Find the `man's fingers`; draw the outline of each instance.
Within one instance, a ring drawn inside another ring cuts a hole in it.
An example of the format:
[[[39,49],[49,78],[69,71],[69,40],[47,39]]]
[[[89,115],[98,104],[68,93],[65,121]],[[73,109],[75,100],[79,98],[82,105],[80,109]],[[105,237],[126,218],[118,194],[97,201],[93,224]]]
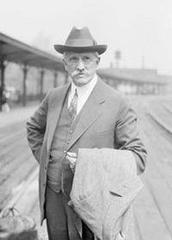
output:
[[[76,157],[74,157],[66,156],[66,158],[69,162],[74,163],[76,162]]]
[[[116,237],[115,240],[125,240],[125,236],[123,236],[119,233]]]
[[[77,159],[77,154],[73,152],[67,152],[66,158],[69,162],[70,167],[72,170],[74,172]]]
[[[76,159],[77,155],[75,152],[67,152],[67,156],[71,157],[75,157]]]

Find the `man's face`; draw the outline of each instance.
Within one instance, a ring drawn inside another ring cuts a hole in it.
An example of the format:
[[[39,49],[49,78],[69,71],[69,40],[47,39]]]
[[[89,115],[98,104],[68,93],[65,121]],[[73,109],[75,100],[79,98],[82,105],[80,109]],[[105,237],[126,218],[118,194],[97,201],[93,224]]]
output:
[[[64,54],[64,62],[65,68],[71,78],[76,86],[81,87],[85,85],[91,81],[96,71],[99,61],[99,57],[97,53],[95,52],[76,53],[72,52],[68,52]]]

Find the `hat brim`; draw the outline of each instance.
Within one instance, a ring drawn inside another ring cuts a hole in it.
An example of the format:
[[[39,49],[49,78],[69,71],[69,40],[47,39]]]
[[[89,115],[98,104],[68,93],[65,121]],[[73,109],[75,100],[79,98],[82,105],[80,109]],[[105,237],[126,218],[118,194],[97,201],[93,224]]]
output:
[[[77,47],[65,45],[54,45],[55,50],[60,53],[63,54],[65,52],[75,52],[79,53],[86,52],[97,52],[101,55],[102,54],[106,51],[107,47],[107,45],[101,45],[89,46],[85,46]]]

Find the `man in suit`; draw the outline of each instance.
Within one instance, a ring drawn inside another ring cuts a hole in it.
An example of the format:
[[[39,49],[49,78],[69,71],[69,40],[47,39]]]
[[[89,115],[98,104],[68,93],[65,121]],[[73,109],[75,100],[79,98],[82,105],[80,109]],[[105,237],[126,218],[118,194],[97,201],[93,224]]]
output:
[[[70,82],[64,86],[53,90],[49,92],[37,110],[27,123],[27,135],[30,146],[35,157],[40,164],[39,183],[39,192],[41,215],[41,222],[45,217],[47,220],[47,227],[50,240],[93,240],[94,236],[88,227],[79,218],[70,205],[70,194],[74,173],[74,169],[77,159],[77,153],[79,148],[110,148],[131,150],[135,157],[137,165],[138,173],[143,172],[145,167],[146,151],[139,137],[136,124],[137,120],[135,113],[126,100],[118,93],[103,82],[96,74],[96,70],[100,60],[100,55],[106,51],[107,45],[98,45],[87,28],[77,29],[74,27],[71,31],[64,45],[54,45],[55,49],[63,55],[64,65],[69,77]]]

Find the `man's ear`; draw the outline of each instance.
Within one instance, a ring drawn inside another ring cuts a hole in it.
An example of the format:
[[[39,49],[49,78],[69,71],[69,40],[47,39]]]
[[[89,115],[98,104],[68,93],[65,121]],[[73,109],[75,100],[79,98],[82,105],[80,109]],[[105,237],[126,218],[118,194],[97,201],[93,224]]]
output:
[[[97,61],[96,59],[97,65],[100,63],[100,57],[97,57]]]

